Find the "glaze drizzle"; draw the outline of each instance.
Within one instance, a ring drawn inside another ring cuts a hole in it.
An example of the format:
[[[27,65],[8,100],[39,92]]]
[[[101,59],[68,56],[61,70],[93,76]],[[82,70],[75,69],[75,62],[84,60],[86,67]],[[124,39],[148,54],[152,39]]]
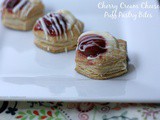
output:
[[[87,34],[89,35],[85,35],[79,38],[78,43],[78,50],[89,59],[93,59],[100,55],[101,54],[105,53],[106,51],[107,53],[107,43],[106,39],[102,36],[95,34]]]
[[[67,41],[68,38],[67,33],[66,33],[68,29],[69,31],[71,36],[73,37],[73,31],[71,29],[74,24],[74,26],[75,28],[80,35],[81,32],[78,25],[75,24],[76,20],[74,16],[68,11],[64,10],[61,10],[57,12],[52,13],[54,12],[49,13],[43,17],[38,20],[37,23],[34,28],[35,31],[39,30],[44,31],[46,40],[48,40],[48,35],[50,35],[54,37],[56,36],[58,41],[60,36],[60,38],[62,38],[62,34]],[[79,22],[78,24],[80,24]]]
[[[66,32],[67,28],[67,22],[65,18],[60,14],[54,13],[50,13],[44,16],[44,17],[39,19],[38,22],[39,23],[35,26],[34,30],[40,30],[44,31],[47,41],[48,39],[48,34],[52,36],[59,36]]]
[[[20,16],[23,17],[27,17],[30,12],[35,5],[34,3],[29,0],[5,0],[3,4],[3,8],[2,12],[5,8],[6,9],[11,13],[15,13],[14,14],[21,10]]]

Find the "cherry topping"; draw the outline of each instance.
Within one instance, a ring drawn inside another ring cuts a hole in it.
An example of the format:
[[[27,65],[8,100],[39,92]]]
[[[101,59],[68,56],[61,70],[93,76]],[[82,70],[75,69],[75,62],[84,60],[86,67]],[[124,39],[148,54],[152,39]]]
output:
[[[13,8],[21,2],[21,0],[5,0],[3,4],[6,9],[8,9],[9,12],[12,12]],[[24,4],[20,9],[22,9],[27,2],[25,3]]]
[[[78,47],[80,52],[87,57],[96,57],[101,54],[107,52],[107,47],[106,49],[107,44],[106,40],[102,36],[93,34],[89,34],[91,35],[87,35],[80,38],[79,41]]]
[[[66,19],[60,14],[54,13],[43,17],[42,19],[47,29],[48,34],[52,36],[58,36],[64,33],[65,31],[66,29],[67,31],[67,23]],[[34,28],[35,31],[39,31],[37,30],[43,31],[43,27],[41,22],[39,21],[38,21]],[[56,21],[56,23],[52,18],[54,17]],[[63,26],[62,24],[63,22]]]

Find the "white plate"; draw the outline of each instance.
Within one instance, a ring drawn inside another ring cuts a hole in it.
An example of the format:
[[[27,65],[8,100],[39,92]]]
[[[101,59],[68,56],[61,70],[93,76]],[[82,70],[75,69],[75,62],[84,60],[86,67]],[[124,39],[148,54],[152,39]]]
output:
[[[159,32],[160,26],[160,16],[158,10],[148,10],[154,15],[154,19],[140,19],[136,21],[129,19],[122,19],[114,20],[103,18],[104,10],[100,10],[97,8],[98,0],[87,1],[83,0],[66,0],[68,1],[61,0],[55,1],[57,0],[43,0],[47,8],[47,11],[61,9],[67,9],[73,12],[75,16],[85,22],[85,31],[90,30],[108,31],[117,37],[127,40],[128,44],[128,52],[130,60],[129,67],[129,73],[121,77],[105,81],[100,81],[92,80],[76,73],[74,69],[75,67],[75,51],[67,53],[55,54],[48,53],[37,48],[33,43],[34,37],[32,32],[23,32],[11,30],[4,27],[0,23],[0,100],[24,100],[55,101],[81,101],[104,102],[160,102],[160,61],[160,36]],[[147,0],[150,3],[156,4],[156,1]],[[116,3],[117,0],[111,1]],[[128,2],[131,0],[126,0],[124,1]],[[140,0],[136,1],[142,2]]]

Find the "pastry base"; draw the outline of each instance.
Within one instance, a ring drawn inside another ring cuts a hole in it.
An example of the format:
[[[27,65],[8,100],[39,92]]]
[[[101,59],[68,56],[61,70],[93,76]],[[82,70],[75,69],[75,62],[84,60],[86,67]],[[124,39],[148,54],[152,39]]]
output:
[[[23,15],[21,15],[22,10],[21,12],[21,10],[16,13],[12,13],[8,12],[9,11],[5,8],[2,12],[2,22],[4,25],[5,26],[12,29],[24,31],[32,30],[33,27],[38,18],[39,18],[44,15],[43,9],[44,11],[44,5],[40,2],[34,6],[28,14],[27,16]]]
[[[5,26],[12,29],[24,31],[32,30],[33,27],[37,19],[41,17],[42,15],[43,17],[43,13],[38,15],[37,15],[31,18],[29,18],[25,20],[18,19],[16,18],[17,19],[13,18],[9,18],[5,16],[3,16],[2,22],[4,26]]]
[[[108,55],[103,55],[104,58],[100,59],[101,58],[97,59],[93,60],[94,61],[87,60],[87,58],[83,56],[78,52],[77,51],[76,60],[76,66],[75,70],[79,73],[83,75],[92,79],[100,80],[104,80],[120,76],[126,73],[127,73],[128,69],[127,70],[128,65],[127,60],[127,51],[126,46],[127,46],[126,42],[122,40],[118,40],[119,46],[119,50],[116,50],[112,52]]]
[[[36,46],[46,51],[53,53],[67,52],[68,51],[75,50],[77,46],[77,42],[78,38],[83,31],[84,27],[84,25],[81,21],[77,20],[78,21],[74,24],[79,28],[79,33],[75,27],[72,27],[73,36],[72,36],[70,31],[67,31],[66,34],[68,36],[67,39],[65,38],[64,34],[60,36],[55,36],[55,37],[48,35],[48,40],[46,40],[45,35],[43,31],[37,31],[33,30],[35,36],[35,40],[34,42]]]
[[[73,50],[75,50],[77,45],[78,44],[73,44],[69,46],[64,47],[66,48],[62,47],[55,47],[51,45],[45,43],[39,40],[35,40],[34,42],[36,46],[48,52],[55,53],[67,52]]]
[[[127,73],[127,69],[126,69],[127,67],[122,64],[126,61],[124,59],[123,62],[119,62],[118,64],[104,67],[101,66],[98,68],[99,67],[95,68],[94,66],[89,66],[81,64],[77,64],[77,65],[75,69],[77,72],[86,76],[93,79],[103,80],[107,79],[112,78],[123,75],[123,74]]]
[[[86,76],[86,77],[97,80],[104,80],[117,77],[120,76],[121,76],[126,73],[127,73],[127,70],[124,70],[109,74],[105,74],[101,75],[95,74],[94,73],[92,74],[88,73],[90,74],[86,73],[88,72],[86,71],[82,68],[78,67],[77,66],[75,70],[79,73]]]

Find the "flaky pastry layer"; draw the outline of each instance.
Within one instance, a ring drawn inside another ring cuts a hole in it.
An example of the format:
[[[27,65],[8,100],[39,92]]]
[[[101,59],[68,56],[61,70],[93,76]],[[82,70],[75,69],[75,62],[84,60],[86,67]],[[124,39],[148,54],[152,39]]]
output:
[[[35,5],[26,16],[21,15],[21,11],[22,12],[20,9],[17,13],[12,13],[7,10],[5,7],[3,10],[2,19],[2,23],[7,27],[12,29],[25,31],[28,30],[32,30],[33,27],[37,19],[44,15],[44,7],[42,3],[40,1],[40,3]]]
[[[84,25],[81,21],[77,20],[75,24],[79,29],[78,31],[76,28],[77,27],[72,26],[71,30],[68,30],[66,33],[66,37],[63,33],[61,36],[53,36],[55,37],[48,35],[48,40],[46,40],[46,37],[44,32],[39,30],[40,31],[37,31],[33,30],[35,37],[36,37],[34,42],[36,45],[38,47],[44,50],[49,52],[56,53],[64,52],[76,49],[77,43],[78,38],[83,31],[84,27]],[[67,40],[66,38],[67,35]],[[72,34],[71,32],[72,30]]]
[[[126,42],[122,40],[118,40],[119,46],[119,48],[117,49],[110,50],[105,54],[104,54],[100,57],[96,59],[90,60],[87,59],[86,56],[85,56],[78,51],[77,50],[76,57],[76,66],[75,70],[79,73],[84,75],[88,77],[93,79],[104,80],[111,78],[112,78],[123,75],[123,74],[127,73],[128,70],[127,69],[128,65],[127,60],[127,44]]]

